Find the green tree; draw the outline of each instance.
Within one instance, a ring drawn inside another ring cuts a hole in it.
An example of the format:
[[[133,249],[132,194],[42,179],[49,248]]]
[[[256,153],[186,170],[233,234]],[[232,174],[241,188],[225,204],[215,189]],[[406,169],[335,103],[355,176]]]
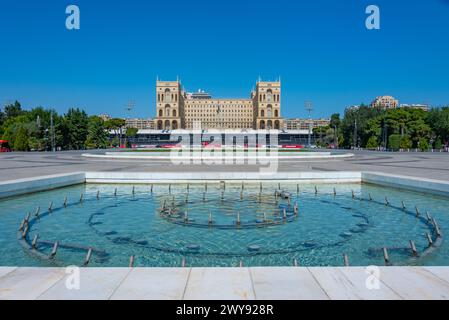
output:
[[[14,148],[14,145],[16,137],[20,128],[25,128],[25,123],[26,125],[29,121],[28,117],[25,115],[20,115],[22,116],[12,117],[14,118],[9,118],[4,122],[3,127],[4,131],[2,137],[3,140],[8,140],[11,146]]]
[[[368,143],[369,139],[371,139],[371,143],[372,145],[375,140],[376,145],[376,149],[379,145],[378,142],[381,138],[382,130],[382,117],[376,116],[376,117],[369,119],[366,124],[364,134],[367,136],[369,136],[368,140],[366,144],[366,148],[369,148]]]
[[[10,108],[9,114],[21,114],[7,118],[4,122],[0,132],[4,139],[9,141],[11,146],[14,146],[14,140],[18,130],[22,125],[26,128],[28,136],[28,143],[29,149],[38,151],[49,150],[51,145],[50,136],[50,119],[52,111],[54,120],[56,141],[61,145],[63,144],[60,122],[61,122],[61,118],[54,111],[40,107],[31,109],[30,111],[23,110],[20,112],[12,112]],[[19,105],[12,106],[11,108],[19,109]]]
[[[114,118],[109,120],[105,122],[106,129],[110,130],[114,132],[115,137],[118,137],[119,142],[119,146],[122,142],[122,133],[126,123],[127,122],[123,119],[118,118]]]
[[[105,127],[104,121],[97,116],[90,116],[88,122],[88,132],[86,142],[86,148],[106,148],[108,145],[108,133]]]
[[[404,135],[401,139],[400,144],[400,148],[404,150],[406,150],[412,148],[412,142],[409,135]]]
[[[418,147],[421,151],[427,151],[431,148],[430,147],[428,140],[424,138],[420,138],[419,140]]]
[[[9,118],[13,118],[21,115],[25,113],[24,112],[21,107],[21,104],[17,101],[16,100],[13,104],[9,104],[4,107],[4,112],[6,116],[7,120]]]
[[[88,116],[83,110],[71,108],[64,117],[63,127],[64,145],[65,149],[79,150],[85,148],[85,142],[87,138],[88,130]]]
[[[358,108],[351,108],[346,110],[341,125],[340,131],[343,135],[343,143],[344,147],[359,146],[367,146],[369,140],[375,137],[383,146],[385,137],[391,137],[394,141],[388,144],[389,147],[395,149],[418,148],[419,141],[423,139],[427,141],[441,139],[445,143],[449,143],[449,107],[445,107],[440,109],[434,109],[429,112],[420,109],[408,108],[399,108],[386,110],[379,108],[371,108],[363,105]],[[370,141],[371,146],[374,140]]]
[[[125,135],[126,139],[125,143],[126,147],[130,147],[129,140],[129,138],[135,137],[137,135],[138,131],[138,129],[134,128],[126,128],[126,132]]]
[[[449,107],[444,107],[440,109],[433,108],[429,113],[428,118],[428,123],[431,127],[434,133],[441,141],[447,145],[449,141]]]
[[[65,131],[65,123],[64,116],[54,113],[53,116],[54,129],[55,139],[55,146],[56,148],[60,147],[63,149],[68,149],[65,145],[65,143],[66,139],[64,135]],[[51,129],[49,126],[46,132],[47,145],[51,148]]]
[[[37,125],[35,121],[30,121],[26,123],[25,122],[24,126],[26,130],[28,139],[28,149],[34,151],[40,151],[44,150],[44,140],[40,138],[39,130]]]
[[[324,147],[326,144],[324,140],[325,140],[324,138],[329,127],[315,127],[317,128],[313,128],[313,135],[318,138],[316,140],[316,145],[320,147]]]
[[[401,147],[401,140],[402,138],[400,134],[393,134],[389,136],[388,143],[388,148],[392,150],[399,150]]]
[[[388,127],[393,133],[400,134],[402,138],[407,131],[407,125],[410,119],[410,115],[412,111],[412,109],[406,108],[397,108],[395,109],[391,109],[387,110],[386,117],[386,123]]]
[[[330,127],[334,129],[336,128],[338,129],[340,127],[341,123],[340,114],[338,113],[336,113],[331,115],[330,123]]]
[[[0,136],[2,133],[2,128],[3,124],[6,119],[6,116],[4,112],[0,109]]]
[[[338,147],[344,146],[344,142],[345,140],[343,134],[344,133],[338,132]]]
[[[49,109],[45,109],[42,107],[36,107],[27,112],[27,116],[29,120],[28,128],[29,134],[29,145],[31,150],[37,150],[41,151],[44,150],[48,150],[50,146],[49,144],[50,140],[48,135],[50,128],[50,120],[52,111],[55,115],[55,112]]]
[[[138,129],[136,128],[127,128],[126,131],[126,137],[130,138],[131,137],[135,137],[137,135],[138,131]]]
[[[112,139],[111,144],[113,147],[117,147],[121,145],[120,144],[119,140],[117,136],[116,136]]]
[[[439,139],[437,139],[434,143],[434,148],[438,150],[441,150],[443,148],[443,144],[441,140]]]
[[[376,136],[371,136],[368,140],[366,146],[367,149],[377,149],[378,147],[378,140]]]
[[[416,119],[418,120],[411,121],[409,124],[410,130],[410,134],[412,141],[414,144],[414,146],[418,146],[419,141],[422,139],[428,140],[431,130],[429,126],[425,123],[423,119]]]
[[[336,113],[331,115],[330,124],[330,128],[333,130],[334,134],[334,141],[328,143],[334,145],[335,147],[339,147],[342,145],[343,141],[343,137],[340,132],[341,125],[342,121],[340,118],[340,113]],[[340,137],[342,138],[340,141]]]
[[[337,143],[336,138],[336,132],[334,128],[331,128],[327,127],[327,128],[324,135],[323,140],[325,146],[329,146],[334,145]]]
[[[379,108],[373,108],[366,106],[363,104],[356,109],[354,108],[346,109],[345,114],[343,120],[341,124],[341,131],[344,137],[344,146],[349,147],[354,146],[354,142],[358,148],[358,146],[366,146],[368,140],[372,135],[372,128],[368,127],[372,124],[368,123],[374,118],[384,115],[385,111]]]
[[[15,151],[27,151],[29,150],[28,137],[27,131],[25,127],[23,126],[21,126],[17,131],[16,138],[15,136],[14,143],[14,147],[13,147]]]

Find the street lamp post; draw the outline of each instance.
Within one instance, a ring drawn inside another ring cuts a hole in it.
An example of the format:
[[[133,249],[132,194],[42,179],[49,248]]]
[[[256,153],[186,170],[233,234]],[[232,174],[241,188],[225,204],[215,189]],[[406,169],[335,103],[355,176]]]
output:
[[[334,126],[335,142],[335,148],[338,149],[338,136],[337,127],[335,124]]]
[[[55,131],[53,117],[53,111],[51,111],[50,118],[50,128],[51,140],[52,152],[54,152],[56,151],[55,142]]]
[[[305,109],[307,110],[308,114],[308,118],[309,122],[308,127],[308,147],[312,146],[311,145],[311,129],[312,125],[311,120],[311,113],[313,110],[313,106],[311,101],[306,101],[305,104]]]
[[[133,109],[135,106],[135,104],[133,100],[129,101],[125,108],[125,111],[126,109],[128,115],[128,119],[131,119]],[[125,132],[124,143],[125,148],[127,148],[128,140]],[[120,136],[122,136],[122,127],[120,130]],[[120,144],[121,146],[121,141],[122,139],[120,138]],[[126,126],[126,121],[125,123],[125,128]]]

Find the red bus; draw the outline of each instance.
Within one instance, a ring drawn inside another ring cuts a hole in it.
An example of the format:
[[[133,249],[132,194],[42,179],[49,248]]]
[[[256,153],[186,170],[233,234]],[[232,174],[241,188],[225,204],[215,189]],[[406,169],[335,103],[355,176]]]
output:
[[[3,152],[9,152],[12,150],[10,150],[8,141],[4,140],[0,140],[0,153]]]
[[[282,145],[281,148],[286,149],[301,149],[305,147],[302,145],[295,144],[293,145]]]

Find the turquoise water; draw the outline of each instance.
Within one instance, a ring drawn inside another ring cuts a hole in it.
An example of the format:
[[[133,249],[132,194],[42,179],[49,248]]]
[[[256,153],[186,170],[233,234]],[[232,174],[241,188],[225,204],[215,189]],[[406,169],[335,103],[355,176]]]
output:
[[[444,238],[449,221],[449,198],[363,184],[317,185],[317,195],[312,185],[298,185],[282,183],[280,188],[290,193],[291,201],[274,196],[279,183],[264,183],[261,192],[259,184],[234,184],[223,185],[218,184],[200,185],[154,185],[152,191],[150,185],[81,185],[2,200],[0,204],[0,266],[49,266],[82,265],[88,248],[95,248],[89,266],[116,267],[128,266],[131,254],[135,256],[135,266],[162,267],[181,266],[183,259],[187,266],[238,266],[241,262],[246,266],[292,266],[295,259],[302,266],[342,266],[343,253],[347,254],[351,265],[384,265],[382,247],[388,248],[391,265],[449,265],[449,247]],[[37,250],[40,256],[22,245],[17,232],[22,220],[30,212],[33,219],[39,206],[39,218],[30,220],[29,232],[26,239],[29,246],[37,233],[39,236]],[[427,221],[426,211],[437,220],[443,236],[434,250],[428,250],[427,232],[435,242],[437,236],[433,224]],[[42,259],[50,254],[55,241],[61,243],[54,260]],[[410,239],[415,242],[419,257],[413,257],[409,243]],[[48,212],[49,203],[53,201],[53,211]],[[415,206],[419,208],[420,216],[416,216]],[[67,208],[62,204],[67,196]],[[403,211],[401,200],[407,206]],[[386,196],[390,205],[384,204]],[[84,199],[80,204],[81,193]],[[298,209],[295,214],[295,203]]]

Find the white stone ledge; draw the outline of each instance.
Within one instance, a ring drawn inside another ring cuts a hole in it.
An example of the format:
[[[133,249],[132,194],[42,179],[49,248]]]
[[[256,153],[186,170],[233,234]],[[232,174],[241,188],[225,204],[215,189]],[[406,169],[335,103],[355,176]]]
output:
[[[189,163],[195,161],[227,161],[231,160],[236,161],[248,161],[249,158],[258,160],[258,162],[273,161],[288,159],[306,159],[310,160],[325,159],[334,159],[349,158],[355,155],[351,153],[343,154],[319,153],[310,152],[310,153],[289,154],[284,152],[280,152],[275,155],[257,155],[254,153],[245,154],[242,152],[238,152],[234,155],[212,155],[205,153],[197,156],[194,152],[192,155],[181,155],[171,154],[167,152],[165,155],[161,154],[132,154],[128,153],[120,154],[122,153],[91,154],[87,153],[82,155],[83,157],[90,158],[104,159],[127,160],[173,160],[177,162]]]
[[[384,186],[429,193],[445,196],[449,196],[449,182],[429,179],[417,178],[373,172],[350,172],[342,171],[320,172],[313,171],[311,172],[278,172],[274,173],[246,172],[165,172],[84,172],[46,176],[0,182],[0,199],[24,194],[84,183],[127,184],[172,183],[202,183],[206,182],[217,183],[221,181],[237,182],[244,181],[250,183],[283,181],[293,183],[359,183],[364,182]]]
[[[362,172],[361,176],[362,182],[375,184],[383,186],[392,187],[415,191],[424,192],[445,196],[449,196],[449,182],[437,180],[421,178],[417,178],[398,175],[387,174],[375,172]]]
[[[307,183],[361,183],[361,172],[279,172],[271,174],[265,174],[257,172],[190,172],[168,173],[143,173],[121,172],[86,172],[86,183],[128,183],[132,184],[165,183],[184,183],[188,182],[193,183],[202,183],[206,181],[212,182],[227,181],[244,181],[248,182],[271,181],[283,181]]]
[[[77,184],[85,183],[85,173],[81,172],[82,173],[61,174],[29,178],[0,182],[0,199],[2,198],[14,196],[53,189]]]

